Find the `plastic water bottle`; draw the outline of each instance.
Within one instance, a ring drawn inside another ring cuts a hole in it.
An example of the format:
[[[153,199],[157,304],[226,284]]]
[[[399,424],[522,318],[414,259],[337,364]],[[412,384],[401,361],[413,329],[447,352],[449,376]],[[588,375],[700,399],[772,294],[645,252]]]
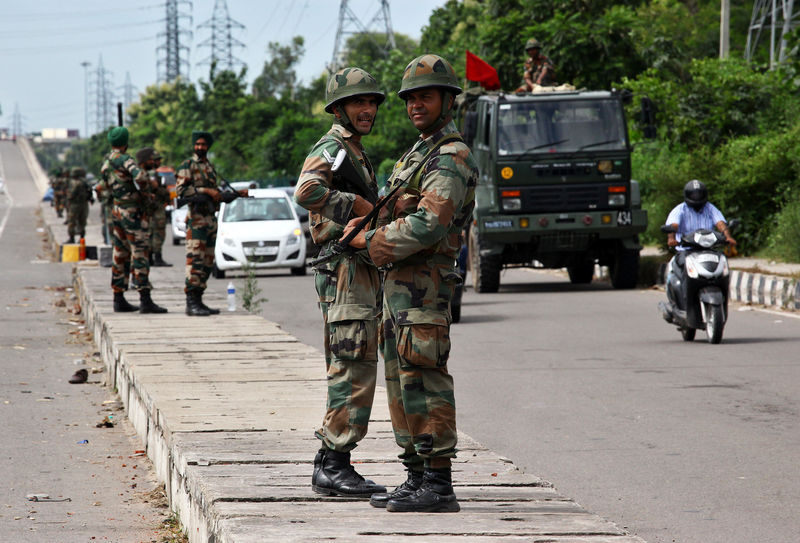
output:
[[[235,287],[231,280],[227,286],[227,293],[228,311],[236,311],[236,300]]]

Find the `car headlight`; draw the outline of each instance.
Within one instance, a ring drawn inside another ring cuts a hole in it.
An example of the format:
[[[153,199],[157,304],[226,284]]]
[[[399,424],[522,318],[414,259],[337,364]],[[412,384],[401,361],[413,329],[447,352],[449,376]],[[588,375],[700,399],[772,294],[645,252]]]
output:
[[[235,248],[236,246],[236,244],[234,240],[226,237],[227,238],[223,238],[223,244],[227,246]]]
[[[287,241],[287,245],[293,245],[299,243],[302,236],[302,230],[298,228],[295,228],[292,233],[289,237]]]

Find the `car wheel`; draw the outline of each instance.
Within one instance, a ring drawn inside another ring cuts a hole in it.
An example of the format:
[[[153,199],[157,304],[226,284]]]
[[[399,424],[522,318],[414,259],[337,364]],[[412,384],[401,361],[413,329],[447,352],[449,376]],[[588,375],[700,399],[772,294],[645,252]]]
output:
[[[296,268],[291,268],[291,274],[295,276],[305,276],[307,272],[305,266],[303,265],[304,266],[294,267]]]
[[[217,279],[224,279],[225,277],[225,272],[224,270],[220,270],[215,263],[213,270],[213,276]]]

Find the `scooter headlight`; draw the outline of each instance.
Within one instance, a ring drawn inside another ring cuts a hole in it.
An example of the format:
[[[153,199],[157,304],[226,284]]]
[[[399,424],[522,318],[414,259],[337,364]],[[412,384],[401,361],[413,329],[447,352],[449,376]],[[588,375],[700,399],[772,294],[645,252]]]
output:
[[[695,279],[698,278],[699,275],[696,263],[695,263],[694,259],[687,255],[685,262],[685,267],[688,277]]]

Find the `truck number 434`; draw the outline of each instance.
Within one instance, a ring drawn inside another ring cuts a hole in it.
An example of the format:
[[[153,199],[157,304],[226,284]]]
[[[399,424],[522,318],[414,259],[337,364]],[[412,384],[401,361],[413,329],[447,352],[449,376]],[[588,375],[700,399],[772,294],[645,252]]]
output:
[[[619,211],[617,218],[617,224],[621,226],[626,226],[632,224],[632,215],[631,211]]]

